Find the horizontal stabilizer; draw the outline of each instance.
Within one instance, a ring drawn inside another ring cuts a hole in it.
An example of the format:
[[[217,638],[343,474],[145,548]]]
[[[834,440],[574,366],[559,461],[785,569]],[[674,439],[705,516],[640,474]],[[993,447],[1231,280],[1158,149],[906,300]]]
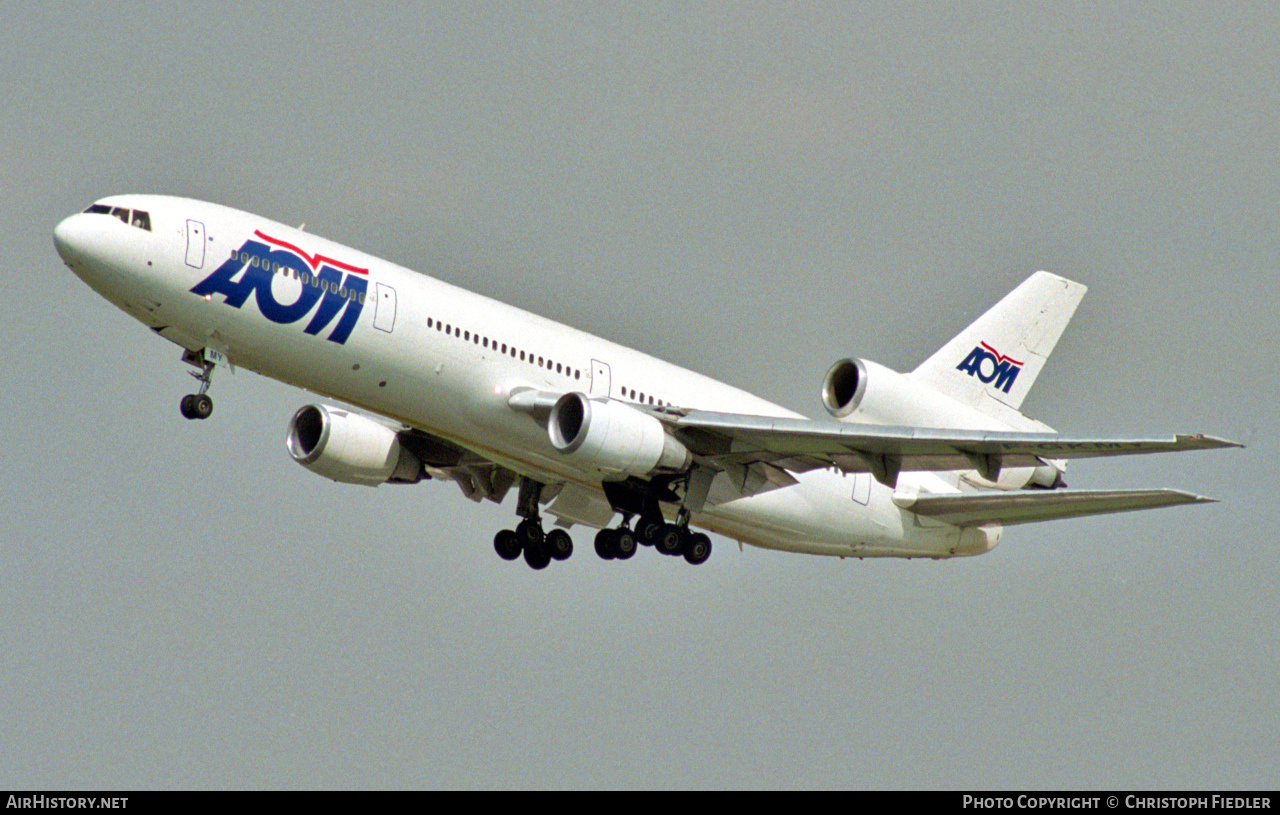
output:
[[[892,503],[905,510],[956,526],[974,526],[992,523],[1007,525],[1198,503],[1214,503],[1214,499],[1175,490],[1070,490],[1005,492],[1001,491],[938,495],[909,495],[895,492]]]

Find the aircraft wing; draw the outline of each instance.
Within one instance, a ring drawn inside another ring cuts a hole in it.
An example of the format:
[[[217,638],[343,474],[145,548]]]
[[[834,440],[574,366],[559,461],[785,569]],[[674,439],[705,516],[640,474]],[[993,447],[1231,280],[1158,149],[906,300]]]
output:
[[[694,411],[653,411],[693,453],[716,465],[766,465],[794,472],[833,467],[849,473],[870,472],[880,481],[893,487],[900,471],[938,471],[974,469],[992,481],[1003,467],[1037,467],[1050,460],[1238,447],[1236,443],[1204,435],[1180,435],[1169,438],[1086,437],[1039,433],[897,427]]]
[[[956,526],[971,526],[992,523],[1009,525],[1083,516],[1165,507],[1191,503],[1214,503],[1214,499],[1175,490],[1062,490],[1049,491],[995,491],[959,494],[933,495],[893,495],[893,503],[902,509]]]

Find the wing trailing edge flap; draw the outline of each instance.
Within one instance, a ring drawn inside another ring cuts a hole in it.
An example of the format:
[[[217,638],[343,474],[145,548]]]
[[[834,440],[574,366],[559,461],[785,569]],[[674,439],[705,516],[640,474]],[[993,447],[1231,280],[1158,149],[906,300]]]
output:
[[[895,485],[899,471],[944,471],[976,469],[991,481],[1002,467],[1035,467],[1052,460],[1212,449],[1241,446],[1234,442],[1203,435],[1180,435],[1170,438],[1112,438],[1078,437],[1047,433],[895,427],[691,411],[682,417],[660,416],[697,456],[721,466],[769,464],[795,473],[830,466],[849,473],[870,472],[885,485]]]
[[[939,495],[894,493],[893,504],[904,510],[956,526],[977,526],[996,523],[1008,525],[1199,503],[1215,503],[1214,499],[1170,489],[1144,490],[1079,490],[1062,489],[1051,491],[982,492]]]

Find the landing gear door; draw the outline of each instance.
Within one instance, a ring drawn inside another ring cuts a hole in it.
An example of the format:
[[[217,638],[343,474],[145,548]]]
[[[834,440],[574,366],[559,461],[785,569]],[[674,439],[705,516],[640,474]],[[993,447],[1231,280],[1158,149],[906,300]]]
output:
[[[376,298],[373,328],[389,333],[393,331],[396,315],[396,293],[393,288],[382,283],[376,283]]]
[[[853,501],[864,506],[868,505],[870,499],[871,481],[870,473],[855,473],[853,486],[852,497]]]
[[[205,254],[205,228],[202,222],[188,219],[187,224],[187,244],[185,261],[187,265],[197,269],[202,268]]]
[[[591,371],[590,396],[605,398],[609,396],[611,375],[609,364],[593,359],[591,363]]]

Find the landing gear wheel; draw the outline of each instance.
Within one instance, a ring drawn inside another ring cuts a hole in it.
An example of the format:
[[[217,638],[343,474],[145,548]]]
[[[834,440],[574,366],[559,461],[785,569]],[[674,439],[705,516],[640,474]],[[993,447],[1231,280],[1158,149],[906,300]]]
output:
[[[693,533],[687,537],[683,550],[684,557],[689,564],[698,565],[705,562],[711,556],[711,542],[707,535],[700,533]]]
[[[624,528],[620,528],[613,531],[612,547],[616,557],[621,560],[625,560],[630,558],[636,553],[636,540],[634,535],[631,530]]]
[[[681,552],[685,536],[685,530],[674,524],[664,524],[654,544],[656,549],[661,553],[667,555],[676,555]]]
[[[532,545],[527,545],[524,549],[524,558],[527,564],[532,568],[536,570],[544,569],[549,563],[551,559],[551,553],[547,546],[545,541],[540,541],[536,544]]]
[[[659,518],[657,519],[643,519],[636,525],[635,536],[636,540],[639,544],[647,546],[653,546],[660,534],[665,522]]]
[[[613,559],[617,556],[614,546],[614,537],[615,531],[611,529],[606,528],[600,530],[595,537],[594,545],[597,555],[605,560],[609,560]]]
[[[180,403],[180,409],[183,416],[188,419],[207,419],[213,411],[213,403],[210,396],[203,394],[190,394],[183,397]]]
[[[546,534],[546,545],[552,558],[559,561],[563,561],[570,557],[573,551],[572,539],[565,530],[557,528]]]
[[[502,558],[509,561],[514,560],[520,556],[522,549],[519,541],[515,532],[511,530],[501,530],[496,534],[494,543],[497,554]]]
[[[545,535],[539,521],[527,519],[519,524],[516,528],[515,533],[519,542],[524,549],[534,546],[541,545],[545,539]]]

